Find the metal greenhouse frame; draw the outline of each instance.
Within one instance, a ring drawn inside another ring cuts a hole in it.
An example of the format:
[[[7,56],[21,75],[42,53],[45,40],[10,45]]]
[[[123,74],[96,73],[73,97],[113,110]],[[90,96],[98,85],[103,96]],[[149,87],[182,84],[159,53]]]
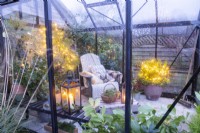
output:
[[[145,28],[156,28],[155,58],[157,58],[158,31],[158,27],[166,27],[181,26],[196,25],[195,30],[200,30],[200,11],[198,20],[192,21],[165,22],[158,22],[158,9],[157,0],[155,0],[155,7],[156,23],[138,24],[132,25],[132,18],[149,2],[146,0],[142,6],[132,16],[132,0],[126,0],[126,21],[124,22],[121,11],[120,10],[118,1],[114,0],[98,2],[87,4],[85,0],[78,1],[82,3],[94,27],[94,28],[77,29],[76,32],[95,32],[96,48],[96,53],[98,53],[98,46],[97,42],[98,32],[102,31],[123,30],[123,60],[125,56],[126,57],[124,61],[122,66],[124,74],[126,75],[125,80],[126,85],[127,89],[126,93],[125,112],[125,132],[130,133],[130,129],[131,101],[130,102],[131,96],[131,90],[132,86],[131,84],[132,74],[131,76],[132,68],[132,29]],[[64,20],[67,25],[72,28],[74,28],[69,25],[68,21],[65,17],[65,15],[61,9],[59,9],[59,5],[56,5],[55,0],[44,0],[44,13],[45,17],[46,35],[47,57],[49,71],[48,73],[50,96],[51,116],[53,132],[58,133],[57,120],[56,104],[55,93],[54,69],[53,65],[52,32],[52,20],[51,3],[59,14]],[[101,27],[97,27],[88,9],[96,10],[92,7],[102,6],[106,5],[114,5],[117,7],[121,22],[118,22],[107,16],[99,12],[100,14],[114,22],[120,24],[117,26]],[[191,78],[182,90],[181,92],[173,103],[160,121],[156,126],[158,129],[178,102],[189,87],[192,83],[192,95],[196,89],[197,85],[197,78],[200,71],[200,66],[199,68],[200,60],[200,56],[199,52],[200,44],[200,33],[198,36],[197,47],[196,47],[198,51],[195,54],[194,68],[194,72]],[[4,7],[15,5],[19,5],[19,8],[21,3],[26,3],[26,1],[23,2],[15,0],[10,3],[1,3],[0,10],[2,11]],[[0,50],[4,49],[3,48],[3,44],[2,27],[0,24]],[[34,25],[39,25],[39,18],[38,16]],[[181,49],[171,65],[175,62],[180,53],[182,49]],[[37,0],[34,7],[37,8]],[[186,45],[190,37],[189,37],[185,44]],[[22,14],[19,16],[22,18]]]

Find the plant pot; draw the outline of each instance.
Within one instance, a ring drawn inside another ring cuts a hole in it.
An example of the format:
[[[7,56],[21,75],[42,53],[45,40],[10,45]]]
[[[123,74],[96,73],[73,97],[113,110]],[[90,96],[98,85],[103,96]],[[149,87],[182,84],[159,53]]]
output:
[[[13,98],[15,95],[15,100],[18,101],[20,101],[22,99],[25,89],[22,85],[15,84],[14,86],[13,84],[13,96],[12,94]]]
[[[110,96],[110,97],[102,95],[101,96],[102,100],[106,103],[112,103],[116,101],[117,99],[117,94],[113,95],[115,96]]]
[[[44,126],[44,129],[52,133],[52,127],[48,124]],[[60,129],[58,129],[58,133],[70,133],[65,131],[64,131]],[[78,133],[78,129],[76,127],[73,132],[74,133]]]
[[[162,93],[163,88],[159,86],[151,85],[149,85],[144,88],[144,92],[146,96],[147,99],[150,100],[154,101],[158,100]]]

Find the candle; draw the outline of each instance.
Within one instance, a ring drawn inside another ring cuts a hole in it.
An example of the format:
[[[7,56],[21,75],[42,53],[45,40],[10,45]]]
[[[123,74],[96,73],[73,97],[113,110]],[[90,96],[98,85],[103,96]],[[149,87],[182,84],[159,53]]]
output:
[[[69,95],[70,107],[72,109],[74,109],[73,103],[74,99],[73,95],[70,93]]]
[[[122,88],[121,99],[121,103],[124,104],[125,102],[125,92],[126,92],[125,88]]]
[[[56,103],[60,105],[61,103],[61,94],[59,93],[57,94],[56,95]]]
[[[64,90],[64,93],[62,95],[62,102],[63,106],[67,105],[67,94]]]
[[[80,104],[80,90],[78,86],[76,89],[75,95],[76,97],[76,101],[75,102],[79,104]]]

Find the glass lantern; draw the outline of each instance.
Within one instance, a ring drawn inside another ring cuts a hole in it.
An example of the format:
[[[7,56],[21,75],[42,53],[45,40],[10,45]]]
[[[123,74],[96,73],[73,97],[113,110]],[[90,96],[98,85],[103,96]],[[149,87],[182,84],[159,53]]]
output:
[[[62,107],[64,111],[71,115],[72,114],[78,111],[82,108],[81,91],[80,82],[79,84],[79,79],[75,79],[72,73],[71,75],[69,71],[67,74],[67,78],[63,83],[61,86],[61,101]]]
[[[126,86],[125,82],[122,86],[121,99],[121,103],[124,104],[125,104],[126,94]],[[134,90],[131,90],[131,104],[133,104],[133,98],[132,91]]]

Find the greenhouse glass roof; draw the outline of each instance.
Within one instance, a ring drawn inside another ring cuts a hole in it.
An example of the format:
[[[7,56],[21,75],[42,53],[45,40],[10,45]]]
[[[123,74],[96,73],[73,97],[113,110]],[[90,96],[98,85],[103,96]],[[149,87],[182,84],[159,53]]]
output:
[[[124,25],[125,15],[125,0],[59,0],[55,1],[51,0],[52,10],[52,21],[62,25],[66,24],[75,29],[86,29],[96,31],[99,27],[101,31],[102,30],[107,29],[103,27],[114,27],[112,29],[123,29]],[[157,0],[157,2],[154,0],[134,0],[132,3],[133,9],[132,13],[133,25],[142,24],[156,23],[156,15],[158,19],[158,23],[169,22],[188,21],[197,22],[200,8],[200,4],[199,0]],[[44,16],[44,9],[42,0],[19,0],[19,2],[10,4],[9,5],[1,6],[1,14],[5,17],[14,12],[21,12],[22,16],[30,15],[33,16],[37,16],[42,19],[40,20],[42,23]],[[30,23],[33,23],[34,21],[29,20]],[[157,15],[155,14],[157,10]],[[26,17],[22,19],[27,19]]]

